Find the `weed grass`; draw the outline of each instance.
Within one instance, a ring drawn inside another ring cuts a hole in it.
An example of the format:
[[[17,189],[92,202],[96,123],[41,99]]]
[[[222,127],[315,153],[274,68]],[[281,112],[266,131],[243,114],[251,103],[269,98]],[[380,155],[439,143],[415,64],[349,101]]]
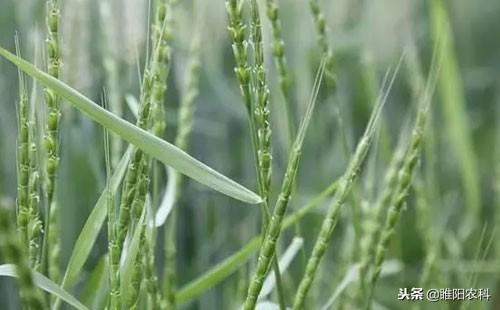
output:
[[[5,95],[0,110],[0,286],[1,309],[222,309],[238,307],[245,309],[406,309],[409,303],[397,300],[398,292],[406,286],[482,288],[498,288],[498,243],[494,243],[499,188],[498,137],[498,87],[494,73],[498,63],[490,56],[500,50],[493,41],[486,53],[474,5],[434,0],[418,4],[402,1],[392,7],[384,3],[340,4],[326,1],[280,2],[273,0],[231,0],[202,6],[203,0],[179,1],[172,0],[80,2],[79,7],[88,19],[72,23],[67,2],[47,0],[44,11],[20,2],[6,0],[5,12],[17,11],[11,17],[0,14],[4,31],[0,35],[0,89]],[[487,309],[495,307],[492,302],[443,301],[437,306]],[[93,34],[91,42],[74,53],[77,31]],[[30,38],[46,38],[44,52],[30,52]],[[74,65],[84,56],[89,65],[75,72]],[[424,301],[409,306],[417,310],[430,304]],[[465,35],[463,20],[471,17],[470,28]],[[483,4],[493,11],[499,5],[487,0]],[[13,54],[9,43],[18,27]],[[483,16],[484,26],[498,21]],[[403,27],[396,19],[420,28]],[[3,277],[16,278],[16,287]],[[491,106],[471,103],[494,101]]]

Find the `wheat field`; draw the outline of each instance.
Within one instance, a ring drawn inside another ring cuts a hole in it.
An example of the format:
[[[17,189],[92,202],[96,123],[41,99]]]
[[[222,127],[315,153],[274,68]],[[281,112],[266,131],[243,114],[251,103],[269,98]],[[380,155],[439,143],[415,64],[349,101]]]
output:
[[[0,0],[0,283],[0,309],[375,309],[500,309],[500,58],[500,2],[492,0],[363,1],[193,0]]]

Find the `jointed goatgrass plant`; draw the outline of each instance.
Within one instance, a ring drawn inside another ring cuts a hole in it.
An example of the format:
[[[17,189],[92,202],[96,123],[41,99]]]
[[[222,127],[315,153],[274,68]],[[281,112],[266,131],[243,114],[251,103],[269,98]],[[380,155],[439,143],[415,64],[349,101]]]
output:
[[[165,120],[165,116],[164,99],[167,86],[166,85],[169,69],[170,54],[168,43],[170,34],[169,33],[170,30],[167,26],[169,11],[169,0],[157,0],[155,3],[155,20],[152,26],[152,37],[153,57],[152,61],[153,81],[151,99],[152,99],[153,127],[153,132],[161,138],[164,133],[166,125]]]
[[[438,265],[437,261],[441,254],[441,241],[439,237],[444,231],[440,224],[437,228],[434,220],[435,216],[435,210],[431,209],[430,201],[439,201],[439,190],[436,177],[435,167],[436,163],[435,152],[435,132],[432,121],[432,113],[429,113],[423,144],[421,148],[421,157],[424,165],[425,177],[425,183],[423,173],[415,175],[414,187],[416,199],[415,204],[418,222],[418,227],[422,237],[426,254],[422,267],[419,282],[422,287],[429,287],[435,283],[442,285],[436,275],[438,270]],[[408,74],[412,88],[413,100],[418,104],[421,94],[425,89],[426,84],[416,52],[416,48],[411,48],[407,62]],[[443,221],[447,222],[446,216]]]
[[[392,189],[386,189],[393,191],[386,217],[384,227],[379,238],[373,263],[373,268],[369,276],[369,290],[367,302],[367,307],[370,308],[373,288],[380,274],[381,268],[389,242],[395,231],[395,227],[397,223],[402,209],[405,203],[408,190],[411,184],[415,167],[419,158],[426,124],[429,116],[430,105],[438,76],[441,57],[441,52],[439,44],[435,54],[425,89],[422,93],[418,105],[418,110],[414,126],[404,158],[398,173],[397,181],[393,184],[387,184],[395,187]]]
[[[271,159],[272,161],[270,118],[269,111],[269,90],[267,85],[263,51],[261,23],[257,1],[252,0],[250,5],[251,13],[251,21],[250,34],[254,57],[254,67],[250,67],[247,53],[246,26],[243,21],[243,7],[244,1],[228,0],[226,4],[230,24],[229,29],[232,35],[233,43],[233,52],[236,62],[236,74],[245,106],[247,110],[252,144],[256,166],[257,181],[260,195],[264,199],[261,205],[262,221],[262,232],[266,231],[270,221],[269,198],[271,182]],[[273,259],[273,269],[277,282],[277,286],[280,303],[280,307],[284,309],[284,299],[282,290],[281,277],[276,255]]]
[[[258,5],[256,0],[251,0],[251,13],[252,17],[251,26],[251,34],[254,53],[254,66],[253,70],[254,84],[254,103],[253,107],[256,129],[258,152],[258,156],[257,161],[260,175],[259,179],[261,184],[261,195],[265,200],[268,205],[269,199],[271,183],[271,170],[272,160],[271,137],[269,101],[269,90],[267,84],[266,73],[264,63],[264,56],[261,23],[259,13]]]
[[[475,7],[430,0],[420,5],[406,0],[397,5],[323,1],[231,0],[204,7],[201,0],[85,1],[42,0],[47,9],[21,1],[3,0],[1,43],[6,46],[15,30],[23,36],[23,55],[33,55],[33,64],[21,58],[20,42],[15,42],[17,56],[0,47],[0,56],[18,67],[17,83],[11,66],[1,70],[0,87],[5,104],[0,105],[0,186],[10,198],[0,200],[10,210],[0,207],[0,309],[168,309],[187,308],[297,309],[426,308],[426,301],[410,304],[395,298],[402,287],[497,287],[499,247],[490,254],[494,222],[500,220],[491,191],[500,173],[490,139],[494,135],[490,105],[465,105],[466,101],[488,102],[497,87],[493,68],[497,64],[486,57],[475,25],[464,35],[456,13],[475,24]],[[392,75],[378,71],[400,54],[401,38],[411,43]],[[257,194],[188,155],[187,150],[256,189]],[[488,309],[492,303],[443,301],[437,306]],[[37,53],[38,25],[45,23],[45,53]],[[20,298],[13,297],[8,278],[18,278]],[[238,201],[232,200],[185,180],[184,175]],[[434,87],[440,92],[443,105],[430,105]],[[62,75],[85,92],[88,97],[61,81]],[[427,41],[441,42],[431,58]],[[297,132],[294,123],[297,111],[304,112]],[[431,25],[425,34],[409,25]],[[482,25],[498,22],[481,13]],[[490,39],[488,47],[493,55],[500,46]],[[484,8],[493,9],[492,0],[484,0]],[[331,88],[319,92],[322,79]],[[395,76],[403,63],[407,74]],[[243,203],[256,206],[238,209]],[[99,104],[88,98],[101,97]],[[335,32],[335,49],[330,39]]]
[[[230,24],[228,28],[231,34],[233,43],[232,44],[233,53],[236,61],[235,73],[239,83],[243,101],[251,120],[253,120],[251,108],[252,104],[251,93],[251,69],[248,63],[248,59],[247,47],[248,43],[246,39],[246,27],[243,22],[243,11],[242,11],[244,2],[236,0],[226,0],[226,6]],[[254,127],[253,123],[250,124]]]
[[[40,257],[39,252],[40,239],[42,231],[42,224],[39,218],[38,207],[39,198],[38,195],[38,190],[37,151],[37,147],[35,141],[35,124],[30,111],[34,108],[29,106],[29,100],[23,75],[19,70],[19,79],[18,130],[17,147],[17,178],[18,182],[17,189],[17,226],[21,236],[22,246],[28,250],[30,267],[36,270],[39,266],[39,261]],[[16,49],[19,55],[19,43],[16,36]]]
[[[293,145],[291,149],[287,166],[283,179],[280,193],[276,202],[271,219],[266,230],[263,238],[255,273],[252,281],[250,284],[244,306],[245,310],[254,308],[271,261],[275,255],[276,250],[275,246],[281,232],[283,219],[286,211],[297,172],[303,144],[307,129],[310,123],[323,77],[325,66],[324,60],[320,66],[314,84],[311,97]]]
[[[385,175],[383,185],[384,190],[373,206],[367,211],[366,219],[364,223],[363,222],[364,230],[363,237],[361,241],[361,247],[359,273],[360,277],[359,282],[359,296],[363,298],[363,301],[366,297],[367,279],[361,275],[365,275],[370,265],[374,258],[376,247],[376,242],[383,226],[380,223],[381,218],[385,211],[388,204],[391,200],[394,194],[392,190],[395,186],[398,174],[404,155],[404,149],[402,144],[396,150]]]
[[[314,280],[320,262],[325,252],[337,222],[341,208],[346,200],[357,175],[371,145],[376,128],[377,121],[391,89],[401,63],[401,59],[388,84],[387,89],[383,89],[379,95],[379,99],[374,108],[363,135],[360,140],[344,174],[340,179],[333,201],[323,222],[318,236],[307,264],[306,269],[295,296],[293,307],[295,309],[302,309],[306,296]]]
[[[60,160],[59,155],[59,131],[61,114],[60,109],[60,98],[53,89],[45,88],[45,98],[47,109],[46,130],[44,140],[45,153],[46,193],[47,213],[49,221],[46,224],[46,233],[44,245],[48,260],[47,261],[49,273],[52,279],[58,281],[60,277],[60,247],[59,212],[57,200],[54,198],[56,183],[56,177]],[[48,0],[46,4],[47,46],[47,71],[49,75],[57,79],[59,78],[61,69],[60,46],[59,38],[60,34],[60,27],[59,23],[60,17],[59,4],[57,0]]]

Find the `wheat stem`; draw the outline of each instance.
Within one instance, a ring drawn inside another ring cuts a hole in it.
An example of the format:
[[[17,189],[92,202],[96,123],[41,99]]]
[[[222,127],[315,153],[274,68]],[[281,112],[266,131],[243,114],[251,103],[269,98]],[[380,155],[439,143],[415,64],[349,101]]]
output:
[[[372,272],[370,278],[370,284],[369,293],[367,301],[367,307],[370,307],[373,290],[380,274],[382,263],[383,263],[389,242],[395,232],[395,228],[406,200],[406,196],[412,181],[412,177],[419,157],[422,144],[423,136],[429,113],[429,108],[434,90],[437,81],[439,69],[435,62],[437,54],[435,53],[426,87],[419,101],[419,106],[415,123],[406,153],[403,160],[402,166],[398,173],[397,182],[386,218],[385,223],[378,242],[376,252],[374,259]]]
[[[386,91],[382,92],[369,120],[364,133],[359,142],[345,172],[340,179],[333,201],[327,212],[326,217],[321,226],[319,234],[316,240],[310,257],[307,263],[304,275],[300,283],[294,300],[293,309],[302,309],[307,295],[316,275],[321,260],[327,248],[337,222],[341,208],[348,196],[362,164],[372,143],[376,125],[383,107],[398,71],[401,61],[400,61],[392,76],[391,80]]]
[[[325,62],[323,61],[316,77],[311,98],[305,114],[290,153],[285,174],[283,178],[281,190],[274,208],[272,216],[264,236],[261,246],[254,276],[250,284],[244,305],[244,309],[254,309],[261,289],[272,259],[275,255],[275,246],[281,232],[283,219],[287,209],[296,175],[301,154],[302,147],[306,132],[312,116],[323,76],[325,66]]]
[[[359,275],[365,275],[373,260],[375,255],[376,246],[376,242],[383,226],[379,223],[386,207],[390,202],[393,196],[393,189],[395,188],[397,180],[398,172],[400,168],[405,154],[402,142],[397,148],[390,163],[385,175],[383,185],[384,190],[378,198],[374,206],[373,206],[367,211],[366,218],[363,224],[363,237],[361,240],[361,247],[359,271]],[[360,277],[359,288],[359,295],[363,300],[366,296],[367,282],[365,277]]]
[[[50,278],[58,282],[61,276],[60,271],[60,242],[59,213],[57,201],[54,199],[56,180],[56,176],[59,164],[59,130],[61,114],[60,109],[60,99],[53,90],[47,88],[45,91],[45,100],[47,107],[47,120],[44,141],[46,156],[46,197],[48,209],[48,222],[46,229],[47,237],[48,265]],[[61,65],[60,51],[59,32],[60,13],[58,0],[48,0],[46,10],[47,41],[46,41],[48,74],[55,78],[59,78]]]

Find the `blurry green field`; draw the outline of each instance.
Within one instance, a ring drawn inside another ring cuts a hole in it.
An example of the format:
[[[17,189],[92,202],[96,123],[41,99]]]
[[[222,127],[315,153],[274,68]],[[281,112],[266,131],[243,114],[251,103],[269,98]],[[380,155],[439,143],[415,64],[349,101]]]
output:
[[[0,0],[0,47],[16,55],[15,36],[19,41],[21,57],[43,72],[60,55],[60,83],[22,65],[31,143],[36,150],[28,170],[30,189],[22,187],[22,91],[18,70],[4,50],[0,52],[0,220],[0,240],[0,275],[11,275],[13,264],[36,269],[35,282],[19,283],[12,277],[0,277],[0,309],[38,309],[23,292],[34,293],[46,309],[73,309],[67,298],[80,302],[80,309],[226,309],[253,308],[251,292],[258,287],[256,309],[416,309],[500,309],[500,103],[500,1],[435,0],[327,1],[230,0],[226,1],[130,0],[47,1],[60,6],[56,51],[47,48],[46,1],[30,1]],[[36,209],[43,232],[33,239],[31,259],[20,220],[24,190],[39,198],[25,202]],[[490,299],[426,301],[428,289],[489,289]],[[61,117],[54,144],[46,142],[51,109],[45,82],[59,101]],[[51,200],[46,164],[60,156],[55,175],[55,193]],[[422,301],[397,300],[405,289],[424,288]],[[168,218],[157,214],[165,195],[173,203]],[[137,157],[137,182],[127,186],[130,165]],[[121,251],[110,267],[109,251],[116,241]],[[104,120],[102,108],[92,112],[93,102],[117,115]],[[120,226],[124,207],[130,209],[130,221]],[[56,293],[43,291],[49,281],[60,287]],[[280,260],[281,280],[271,283]],[[129,170],[119,178],[111,177],[121,168]],[[48,219],[49,199],[55,213]],[[295,171],[290,159],[299,154]],[[119,128],[117,117],[129,121]],[[317,271],[313,259],[321,253]],[[93,209],[102,212],[88,220]],[[262,246],[276,238],[276,246]],[[124,188],[134,193],[128,201]],[[155,219],[166,223],[153,228]],[[280,221],[279,207],[284,211],[284,221]],[[62,299],[61,287],[70,295]],[[258,34],[264,41],[259,51]],[[262,295],[259,279],[265,282]],[[275,4],[280,14],[272,15]],[[51,279],[40,280],[40,273]]]

